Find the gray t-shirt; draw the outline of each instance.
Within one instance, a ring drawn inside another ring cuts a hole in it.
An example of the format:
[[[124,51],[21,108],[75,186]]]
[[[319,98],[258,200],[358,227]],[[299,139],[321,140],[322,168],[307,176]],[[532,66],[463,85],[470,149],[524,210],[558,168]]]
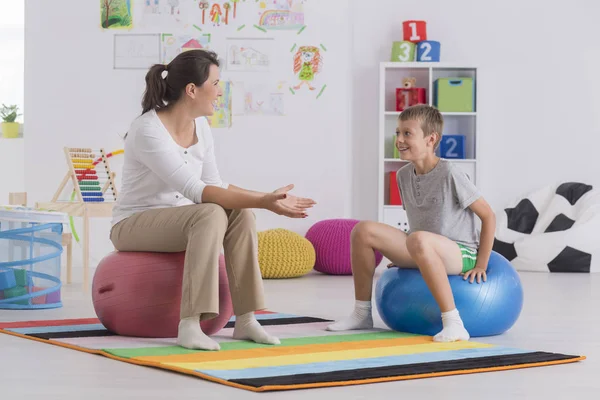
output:
[[[476,250],[479,246],[480,231],[476,214],[468,208],[471,204],[481,196],[480,192],[465,173],[446,159],[440,159],[434,169],[425,174],[417,175],[412,162],[404,166],[397,171],[397,180],[402,200],[403,206],[407,213],[409,228],[411,232],[420,231],[427,231],[441,235]]]

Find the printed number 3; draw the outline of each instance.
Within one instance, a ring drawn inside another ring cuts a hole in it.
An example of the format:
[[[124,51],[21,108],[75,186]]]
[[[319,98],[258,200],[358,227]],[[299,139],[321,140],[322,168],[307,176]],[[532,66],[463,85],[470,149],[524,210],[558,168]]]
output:
[[[429,55],[430,52],[432,48],[430,43],[423,43],[421,47],[425,49],[423,53],[422,52],[421,61],[431,61],[432,59]]]
[[[399,61],[408,61],[410,58],[410,54],[411,46],[407,43],[402,43],[400,46],[401,53],[398,56]]]
[[[446,153],[446,157],[458,157],[458,153],[455,152],[455,148],[456,148],[458,143],[457,143],[456,139],[452,138],[448,138],[448,143],[450,143],[450,147],[447,151]]]

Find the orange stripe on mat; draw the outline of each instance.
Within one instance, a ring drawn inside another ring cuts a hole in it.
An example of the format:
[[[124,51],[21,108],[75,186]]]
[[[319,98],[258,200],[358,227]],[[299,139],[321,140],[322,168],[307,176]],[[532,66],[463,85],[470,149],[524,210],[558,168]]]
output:
[[[215,361],[234,360],[269,357],[320,353],[327,352],[387,347],[402,346],[431,343],[433,338],[429,336],[417,336],[415,337],[360,341],[317,344],[298,346],[278,346],[239,350],[231,350],[216,352],[201,352],[186,354],[179,354],[159,356],[144,356],[132,357],[137,360],[167,363],[194,363]]]
[[[62,326],[73,325],[94,324],[98,324],[102,322],[97,318],[81,318],[79,319],[49,320],[16,321],[12,322],[0,322],[0,329],[15,328],[41,327],[42,326]],[[255,314],[274,314],[277,312],[269,311],[256,311]]]
[[[84,318],[80,319],[51,320],[24,321],[10,322],[4,323],[0,322],[0,329],[13,328],[42,327],[43,326],[58,326],[75,325],[92,324],[96,324],[100,323],[99,318]]]
[[[60,342],[50,341],[16,333],[0,329],[0,333],[6,334],[81,351],[87,353],[101,355],[116,360],[132,364],[158,368],[195,376],[217,383],[254,392],[262,392],[278,390],[288,390],[342,386],[416,379],[446,376],[472,374],[477,373],[509,370],[572,363],[585,360],[585,356],[578,357],[572,359],[498,367],[451,371],[432,373],[369,379],[332,382],[327,382],[307,384],[272,386],[255,387],[238,384],[193,371],[171,366],[166,366],[153,362],[147,362],[131,359],[120,358],[99,350],[92,350]]]

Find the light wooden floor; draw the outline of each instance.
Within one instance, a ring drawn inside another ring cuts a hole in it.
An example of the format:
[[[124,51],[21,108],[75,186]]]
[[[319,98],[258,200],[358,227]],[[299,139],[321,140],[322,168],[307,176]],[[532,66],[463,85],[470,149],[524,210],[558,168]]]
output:
[[[0,399],[13,399],[115,399],[243,399],[258,398],[297,399],[309,397],[314,400],[338,398],[351,399],[479,399],[600,399],[600,275],[560,275],[521,273],[526,295],[526,303],[520,319],[512,330],[504,335],[480,341],[529,349],[586,355],[589,359],[576,364],[500,372],[344,387],[268,393],[254,393],[204,381],[197,378],[111,360],[107,358],[0,334]],[[315,273],[296,280],[264,281],[270,308],[286,312],[334,319],[346,315],[352,307],[351,278],[323,276]],[[91,300],[82,294],[80,285],[74,284],[63,290],[64,308],[41,311],[0,311],[0,321],[89,317],[94,316]],[[376,326],[384,325],[376,314]]]

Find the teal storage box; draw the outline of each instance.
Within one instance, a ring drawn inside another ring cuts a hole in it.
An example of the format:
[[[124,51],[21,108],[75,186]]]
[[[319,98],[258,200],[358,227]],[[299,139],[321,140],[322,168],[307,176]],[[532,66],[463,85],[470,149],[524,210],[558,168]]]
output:
[[[439,111],[446,112],[475,112],[475,91],[473,78],[459,77],[461,78],[440,78],[435,81],[434,90],[434,104]]]

